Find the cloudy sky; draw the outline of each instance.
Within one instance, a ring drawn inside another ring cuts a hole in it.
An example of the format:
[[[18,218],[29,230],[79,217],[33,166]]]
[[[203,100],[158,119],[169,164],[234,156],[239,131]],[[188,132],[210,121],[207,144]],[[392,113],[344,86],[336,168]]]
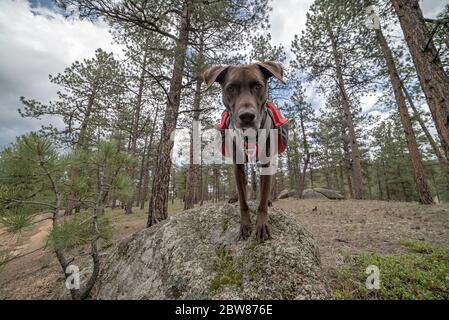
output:
[[[19,97],[33,98],[45,103],[55,97],[57,88],[50,84],[47,75],[61,72],[74,61],[93,56],[95,49],[100,47],[107,51],[120,52],[120,48],[112,44],[112,39],[105,24],[101,23],[94,24],[87,21],[70,21],[61,16],[54,7],[51,0],[0,0],[0,149],[14,141],[15,137],[28,131],[39,129],[42,124],[53,120],[45,119],[41,121],[20,118],[17,110],[20,106]],[[272,39],[275,44],[282,44],[288,48],[293,36],[304,28],[307,10],[314,0],[273,0],[274,9],[271,15]],[[449,0],[423,0],[421,4],[426,17],[434,17]]]

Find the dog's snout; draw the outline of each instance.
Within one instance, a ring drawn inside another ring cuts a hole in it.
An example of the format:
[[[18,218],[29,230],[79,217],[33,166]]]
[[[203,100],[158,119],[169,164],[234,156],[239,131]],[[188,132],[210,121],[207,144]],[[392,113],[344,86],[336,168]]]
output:
[[[250,123],[255,120],[256,115],[254,113],[250,112],[244,112],[239,115],[240,120],[244,123]]]

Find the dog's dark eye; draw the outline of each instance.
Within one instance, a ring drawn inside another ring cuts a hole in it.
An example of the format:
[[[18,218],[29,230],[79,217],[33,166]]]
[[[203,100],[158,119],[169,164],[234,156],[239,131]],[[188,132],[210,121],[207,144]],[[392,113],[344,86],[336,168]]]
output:
[[[229,86],[227,90],[228,90],[228,92],[233,94],[233,92],[234,94],[237,90],[236,86]]]
[[[257,84],[253,87],[256,88],[254,89],[258,91],[262,89],[262,85],[261,84]]]

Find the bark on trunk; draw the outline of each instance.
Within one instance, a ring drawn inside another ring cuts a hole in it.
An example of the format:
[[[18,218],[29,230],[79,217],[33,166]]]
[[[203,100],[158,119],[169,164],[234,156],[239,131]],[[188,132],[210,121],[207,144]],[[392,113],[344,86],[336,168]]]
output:
[[[305,186],[306,173],[308,168],[308,166],[310,159],[310,155],[307,138],[305,128],[304,119],[304,115],[302,110],[300,110],[299,115],[300,124],[302,135],[304,151],[305,155],[303,159],[303,165],[302,172],[299,173],[300,177],[299,176],[298,193],[299,198],[303,198],[303,193]]]
[[[133,155],[137,156],[137,141],[139,137],[139,128],[141,111],[142,103],[142,99],[145,83],[145,70],[147,62],[147,56],[148,52],[147,49],[144,53],[143,62],[141,66],[141,72],[139,80],[139,84],[133,116],[133,125],[131,137],[131,143],[130,150]],[[125,211],[126,214],[131,214],[133,206],[134,200],[139,192],[136,185],[134,194],[132,198],[127,201]],[[136,174],[136,163],[133,161],[128,168],[128,173],[132,180],[134,181]]]
[[[384,56],[387,66],[396,101],[402,122],[407,141],[407,145],[410,155],[414,173],[416,185],[419,196],[419,202],[422,204],[433,204],[433,199],[426,181],[422,160],[408,111],[405,98],[402,91],[401,82],[392,53],[384,36],[380,28],[375,30],[376,36]]]
[[[432,41],[432,36],[426,26],[422,12],[419,6],[418,0],[391,0],[393,6],[399,18],[400,24],[410,51],[422,88],[427,100],[445,155],[446,159],[449,160],[449,78],[444,70],[436,49]]]
[[[158,160],[154,172],[147,225],[149,227],[168,218],[168,197],[171,163],[171,153],[173,146],[172,134],[174,134],[176,127],[180,102],[181,94],[184,65],[188,42],[189,34],[189,22],[191,13],[190,6],[190,0],[185,0],[183,4],[182,13],[180,23],[179,36],[176,47],[173,71],[170,83],[169,96],[163,123],[158,153]]]
[[[194,149],[194,138],[193,140],[195,130],[194,126],[194,122],[199,121],[201,102],[201,90],[202,80],[199,76],[196,81],[195,94],[194,92],[193,115],[193,119],[191,131],[190,142],[190,148],[189,167],[187,171],[186,178],[185,197],[184,210],[192,209],[194,207],[197,187],[198,173],[198,164],[194,164],[194,155],[193,157]]]
[[[334,36],[331,31],[329,34],[331,41],[334,59],[336,67],[336,72],[337,80],[342,99],[342,104],[349,135],[351,151],[351,172],[353,193],[355,199],[363,199],[363,185],[362,172],[360,160],[360,155],[355,129],[353,122],[349,99],[343,78],[343,73],[341,63],[341,59]]]
[[[148,150],[145,157],[144,173],[143,182],[143,187],[142,187],[140,199],[141,199],[140,208],[143,210],[145,206],[146,196],[148,194],[149,180],[149,173],[150,163],[154,138],[155,130],[157,124],[156,121],[158,118],[159,109],[159,105],[157,105],[155,112],[154,119],[152,125],[148,146],[147,148]]]
[[[136,206],[140,206],[140,205],[142,201],[142,196],[144,196],[143,191],[142,193],[143,183],[144,177],[145,163],[146,156],[148,152],[148,136],[146,136],[144,144],[144,148],[143,153],[141,159],[139,177],[138,191],[137,195]]]
[[[351,166],[350,155],[349,144],[347,140],[345,139],[346,135],[346,127],[345,127],[342,122],[341,128],[341,132],[343,139],[342,138],[343,159],[347,184],[350,197],[352,199],[354,198],[354,194],[352,184],[351,172],[352,172]]]
[[[449,161],[445,158],[440,149],[438,145],[421,117],[420,114],[415,105],[412,98],[402,82],[401,81],[402,88],[411,108],[413,112],[413,115],[417,120],[419,124],[430,144],[434,152],[437,157],[439,164],[441,170],[445,176],[447,181],[448,188],[449,190]]]

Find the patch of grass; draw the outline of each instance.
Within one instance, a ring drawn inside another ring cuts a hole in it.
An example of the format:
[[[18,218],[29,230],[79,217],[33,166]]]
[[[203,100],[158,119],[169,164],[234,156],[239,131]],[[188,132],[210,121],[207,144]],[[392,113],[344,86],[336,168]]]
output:
[[[410,253],[398,255],[383,255],[375,253],[365,253],[355,257],[353,266],[336,270],[334,274],[338,284],[334,291],[335,299],[367,299],[374,298],[392,300],[443,299],[449,299],[449,246],[436,247],[424,242],[408,241],[401,241],[401,244],[410,249]],[[366,268],[371,265],[378,266],[380,273],[380,290],[370,290],[366,288],[365,281],[368,276],[365,272]]]
[[[358,282],[354,280],[353,271],[350,267],[345,266],[341,268],[333,270],[333,275],[338,283],[338,288],[333,291],[334,298],[338,300],[351,300],[355,298],[353,295],[354,291],[358,286]]]
[[[215,292],[221,287],[227,285],[241,287],[243,282],[243,274],[239,271],[243,263],[243,259],[234,259],[225,248],[220,248],[217,252],[218,259],[214,267],[214,271],[218,273],[212,280],[210,286],[210,291]]]
[[[431,244],[428,243],[424,241],[400,240],[402,241],[399,241],[399,244],[411,250],[412,251],[419,253],[431,253],[434,249]]]

